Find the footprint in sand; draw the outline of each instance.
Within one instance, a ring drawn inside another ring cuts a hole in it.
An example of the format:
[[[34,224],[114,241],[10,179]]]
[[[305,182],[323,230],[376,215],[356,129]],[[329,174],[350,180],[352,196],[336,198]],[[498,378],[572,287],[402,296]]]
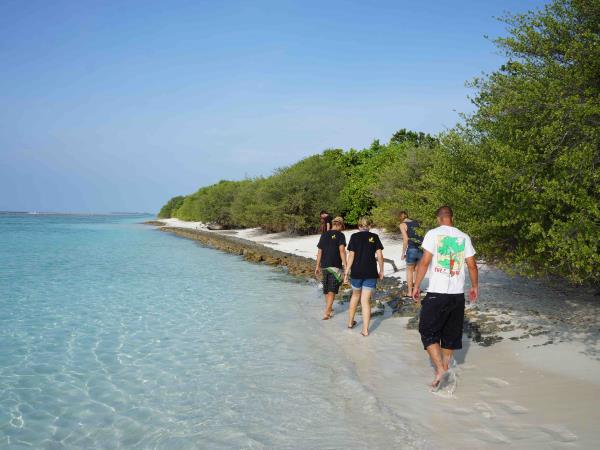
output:
[[[559,425],[544,425],[540,426],[541,430],[549,435],[553,438],[561,442],[572,442],[578,439],[576,435],[563,426]]]
[[[463,370],[473,370],[478,368],[478,366],[472,364],[468,364],[464,363],[460,365],[460,368]]]
[[[500,400],[496,402],[498,404],[508,412],[512,414],[524,414],[528,413],[528,409],[512,401],[508,400]]]
[[[487,377],[489,378],[485,378],[485,382],[489,385],[500,388],[508,386],[510,383],[502,379],[494,377]]]
[[[495,417],[495,413],[493,409],[487,403],[483,402],[479,402],[475,404],[474,409],[484,417],[488,419],[494,418]]]
[[[475,436],[479,439],[483,441],[488,443],[499,444],[508,444],[512,441],[498,431],[494,431],[481,428],[483,429],[479,429],[473,430]]]
[[[473,413],[474,412],[470,409],[465,407],[454,407],[452,408],[448,408],[444,409],[444,411],[451,414],[464,415],[468,415]]]
[[[479,396],[485,398],[492,398],[497,396],[497,394],[495,393],[484,391],[479,391]]]

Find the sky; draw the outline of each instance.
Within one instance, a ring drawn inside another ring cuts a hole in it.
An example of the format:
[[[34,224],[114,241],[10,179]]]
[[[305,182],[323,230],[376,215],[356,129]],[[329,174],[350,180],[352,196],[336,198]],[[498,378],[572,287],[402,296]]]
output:
[[[0,0],[0,210],[82,212],[142,211],[155,213],[172,196],[191,193],[218,180],[270,175],[273,170],[328,148],[365,148],[375,139],[385,142],[400,128],[437,133],[453,127],[460,120],[459,113],[473,111],[465,81],[498,68],[505,59],[489,38],[506,35],[505,25],[496,19],[508,12],[522,12],[545,5],[542,0],[386,1],[259,1],[43,1]]]

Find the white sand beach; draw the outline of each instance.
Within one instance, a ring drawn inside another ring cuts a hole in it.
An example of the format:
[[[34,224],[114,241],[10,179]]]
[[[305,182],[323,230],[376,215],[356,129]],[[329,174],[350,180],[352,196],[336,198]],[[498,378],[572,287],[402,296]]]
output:
[[[600,409],[597,402],[600,397],[600,299],[589,290],[550,285],[541,282],[510,277],[497,269],[483,265],[480,270],[480,298],[478,305],[480,317],[492,317],[501,326],[497,333],[503,340],[490,346],[481,346],[464,335],[463,349],[456,354],[456,386],[451,396],[448,390],[438,395],[430,392],[427,385],[431,381],[433,373],[417,331],[406,328],[407,318],[393,317],[388,307],[383,316],[374,317],[369,338],[362,338],[358,331],[346,329],[346,304],[335,304],[335,317],[329,322],[321,322],[322,302],[318,296],[307,300],[306,315],[300,319],[307,333],[317,333],[323,336],[323,342],[335,351],[343,352],[358,374],[361,385],[348,386],[348,407],[359,408],[367,414],[378,414],[392,434],[397,428],[398,418],[404,418],[424,440],[416,443],[418,447],[452,449],[523,448],[597,448],[600,441]],[[267,234],[258,229],[215,231],[230,234],[288,253],[315,258],[318,236],[291,236],[285,233]],[[380,234],[384,247],[384,256],[394,261],[397,269],[387,262],[385,276],[404,277],[404,263],[400,260],[402,243],[398,235],[372,230]],[[205,227],[200,223],[168,219],[162,221],[167,226],[197,229]],[[354,231],[345,231],[347,238]]]

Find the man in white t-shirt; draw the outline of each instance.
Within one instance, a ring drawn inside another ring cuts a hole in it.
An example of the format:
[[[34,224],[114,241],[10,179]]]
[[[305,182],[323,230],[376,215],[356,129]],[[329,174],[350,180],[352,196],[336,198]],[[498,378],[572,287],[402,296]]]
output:
[[[462,348],[462,336],[465,304],[464,287],[466,265],[468,269],[471,283],[469,298],[473,304],[478,298],[478,270],[474,256],[475,252],[469,236],[453,226],[453,213],[451,207],[443,206],[436,211],[437,222],[440,226],[427,232],[422,243],[424,253],[419,265],[412,295],[416,303],[420,298],[420,285],[427,272],[429,280],[429,287],[421,306],[419,329],[423,345],[436,369],[436,374],[431,387],[437,388],[443,376],[447,372],[454,350]]]

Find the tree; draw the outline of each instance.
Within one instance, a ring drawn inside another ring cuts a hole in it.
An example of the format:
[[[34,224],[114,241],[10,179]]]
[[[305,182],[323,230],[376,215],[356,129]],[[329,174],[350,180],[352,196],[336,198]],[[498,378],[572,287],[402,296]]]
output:
[[[402,144],[406,142],[411,143],[416,146],[423,146],[423,145],[432,147],[437,143],[437,139],[433,137],[429,134],[422,132],[416,132],[402,128],[393,135],[390,140],[390,144]]]
[[[464,205],[469,205],[467,216],[468,228],[478,236],[487,258],[513,262],[517,272],[533,274],[557,274],[575,282],[600,282],[600,171],[600,0],[556,0],[540,10],[504,18],[509,27],[509,36],[495,40],[507,56],[507,61],[498,71],[471,83],[478,91],[474,101],[477,109],[460,132],[463,141],[455,139],[448,148],[445,185],[456,193],[456,183],[470,183],[473,188],[457,193]]]
[[[182,205],[185,198],[185,196],[177,196],[172,198],[163,206],[158,214],[158,218],[170,218],[175,211]]]

